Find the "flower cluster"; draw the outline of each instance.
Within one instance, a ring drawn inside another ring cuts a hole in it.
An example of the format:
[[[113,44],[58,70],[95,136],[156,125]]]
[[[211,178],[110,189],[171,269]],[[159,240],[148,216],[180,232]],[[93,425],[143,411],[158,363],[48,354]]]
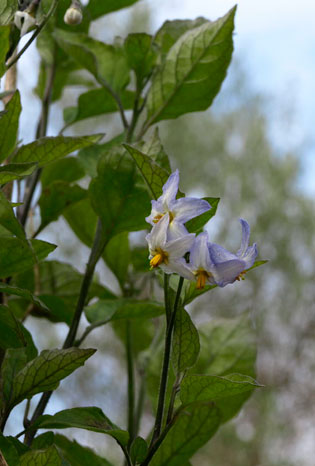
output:
[[[222,247],[209,241],[207,232],[201,233],[197,236],[187,231],[185,225],[187,221],[208,211],[211,207],[207,201],[201,199],[184,197],[176,199],[179,182],[179,174],[177,169],[169,178],[163,187],[163,193],[157,201],[152,201],[152,207],[151,214],[145,220],[153,226],[151,231],[146,237],[149,247],[150,254],[149,258],[151,268],[160,267],[166,274],[176,273],[187,279],[196,281],[196,289],[203,289],[207,283],[223,287],[237,280],[243,279],[246,272],[253,265],[257,255],[257,244],[249,245],[250,228],[246,220],[240,219],[242,230],[242,240],[240,248],[235,255]],[[189,252],[189,262],[183,257]]]

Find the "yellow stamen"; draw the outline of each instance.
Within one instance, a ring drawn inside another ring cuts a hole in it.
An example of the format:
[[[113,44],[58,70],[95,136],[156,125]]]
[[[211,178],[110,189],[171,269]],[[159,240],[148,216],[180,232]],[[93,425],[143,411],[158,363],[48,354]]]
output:
[[[196,274],[197,278],[196,290],[197,289],[199,290],[204,289],[207,280],[210,276],[210,274],[204,270],[198,270]]]
[[[150,266],[151,268],[155,268],[159,266],[159,265],[163,263],[167,264],[168,262],[168,253],[160,249],[156,251],[154,251],[155,253],[150,261]]]
[[[247,271],[248,270],[244,270],[244,271],[240,273],[236,279],[237,281],[244,280],[245,280],[245,275]]]
[[[164,216],[161,214],[156,215],[153,219],[153,223],[155,223],[155,224],[159,222],[159,220]]]

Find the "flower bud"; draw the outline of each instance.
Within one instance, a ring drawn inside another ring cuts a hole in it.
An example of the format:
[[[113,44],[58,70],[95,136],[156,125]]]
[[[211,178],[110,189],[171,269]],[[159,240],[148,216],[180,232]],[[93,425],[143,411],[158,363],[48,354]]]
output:
[[[64,16],[64,22],[69,25],[77,25],[81,23],[83,17],[82,12],[80,6],[79,6],[72,4],[67,10]]]

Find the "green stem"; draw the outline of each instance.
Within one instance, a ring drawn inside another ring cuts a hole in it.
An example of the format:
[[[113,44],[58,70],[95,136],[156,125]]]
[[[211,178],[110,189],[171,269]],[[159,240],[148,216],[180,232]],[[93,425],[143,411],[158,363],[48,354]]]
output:
[[[76,308],[71,325],[63,346],[64,349],[73,346],[80,320],[87,298],[89,289],[94,273],[95,268],[98,261],[101,256],[107,241],[104,237],[101,220],[99,219],[93,244],[88,262],[86,268],[85,275],[84,275]],[[52,391],[43,393],[31,419],[30,425],[34,424],[38,417],[43,414],[52,393]],[[24,443],[30,446],[36,434],[36,429],[26,432]]]
[[[116,102],[121,118],[124,129],[127,130],[129,129],[129,125],[125,115],[123,106],[121,100],[119,96],[104,79],[99,76],[98,76],[97,80],[110,94],[114,99]]]
[[[135,398],[134,387],[134,368],[132,348],[132,344],[131,325],[129,320],[127,320],[126,325],[126,350],[127,366],[128,382],[127,380],[128,386],[128,430],[130,438],[129,443],[129,448],[133,440],[135,434],[134,423]]]
[[[167,385],[168,373],[170,357],[171,349],[172,336],[175,320],[177,310],[179,302],[184,279],[183,277],[180,277],[172,314],[168,323],[166,331],[165,345],[163,362],[161,378],[160,383],[160,387],[158,405],[155,423],[152,437],[150,445],[150,450],[158,438],[159,438],[162,426],[166,393]]]
[[[169,283],[170,275],[165,273],[164,274],[164,293],[165,307],[167,323],[169,323],[171,316],[170,300],[169,291]]]
[[[177,393],[178,393],[180,386],[180,385],[182,378],[181,374],[177,374],[175,381],[172,388],[171,398],[170,399],[167,417],[166,424],[168,424],[171,422],[173,414],[174,405]]]

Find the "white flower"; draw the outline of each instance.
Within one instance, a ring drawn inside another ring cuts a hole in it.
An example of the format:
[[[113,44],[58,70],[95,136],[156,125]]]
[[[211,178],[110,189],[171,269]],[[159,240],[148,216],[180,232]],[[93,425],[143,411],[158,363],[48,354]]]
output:
[[[24,35],[32,28],[36,25],[36,21],[34,17],[32,15],[25,11],[17,11],[15,14],[14,18],[14,22],[17,28],[21,30],[21,37]]]
[[[150,216],[146,217],[146,221],[152,225],[158,223],[163,216],[167,213],[169,214],[169,227],[168,238],[172,240],[188,233],[184,225],[189,220],[209,210],[211,207],[207,201],[196,198],[183,197],[178,199],[176,197],[178,191],[179,179],[179,173],[177,169],[174,173],[172,173],[163,187],[163,194],[156,200],[151,200],[152,208]]]
[[[149,246],[150,256],[150,266],[153,268],[160,267],[164,272],[169,274],[173,273],[177,273],[186,278],[191,279],[191,273],[185,266],[186,262],[183,256],[189,251],[194,241],[195,234],[187,234],[176,239],[168,241],[167,238],[169,223],[169,215],[167,212],[159,222],[154,225],[151,232],[146,237]]]

